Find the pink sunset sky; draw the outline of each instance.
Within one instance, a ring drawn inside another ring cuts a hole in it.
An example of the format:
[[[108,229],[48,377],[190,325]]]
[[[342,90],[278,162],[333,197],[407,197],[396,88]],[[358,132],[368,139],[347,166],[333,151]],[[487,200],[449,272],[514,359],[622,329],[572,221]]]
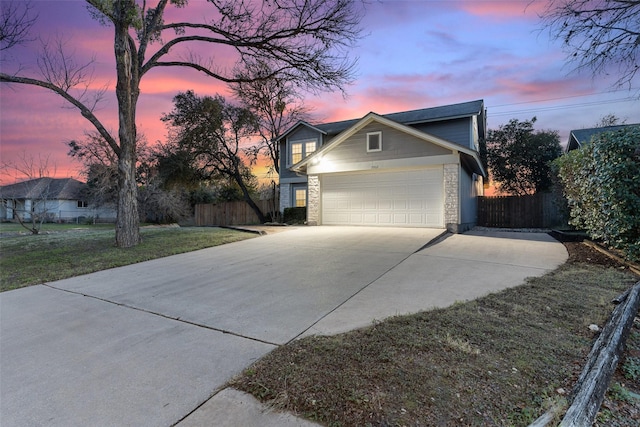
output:
[[[616,76],[593,76],[588,72],[572,73],[559,42],[551,40],[542,28],[538,15],[545,5],[545,1],[424,1],[405,1],[387,0],[368,3],[363,23],[365,36],[350,54],[359,58],[355,83],[347,88],[348,95],[345,99],[340,93],[326,93],[305,98],[317,122],[359,118],[371,111],[383,114],[481,99],[486,103],[489,129],[495,129],[513,118],[524,120],[537,116],[536,129],[558,130],[565,144],[570,130],[594,126],[604,115],[613,114],[629,123],[640,123],[639,81],[618,91],[611,86]],[[79,164],[68,157],[65,141],[82,138],[85,131],[93,130],[90,123],[55,94],[37,87],[1,84],[0,89],[0,157],[3,164],[14,161],[22,155],[49,156],[58,177],[80,177]],[[32,1],[39,18],[32,32],[43,39],[62,36],[79,64],[95,57],[92,89],[107,86],[106,97],[96,114],[110,130],[117,130],[112,29],[93,20],[81,0]],[[154,69],[143,78],[137,117],[138,129],[151,142],[166,140],[166,128],[159,118],[173,108],[172,98],[179,92],[193,90],[199,95],[226,94],[225,85],[189,69]],[[11,74],[20,63],[26,75],[37,76],[36,56],[41,42],[35,41],[2,53],[2,71]],[[172,13],[181,20],[201,20],[210,5],[202,0],[191,0],[186,8]],[[0,176],[1,184],[13,183],[17,177],[5,170]],[[218,63],[225,63],[225,51],[213,52]]]

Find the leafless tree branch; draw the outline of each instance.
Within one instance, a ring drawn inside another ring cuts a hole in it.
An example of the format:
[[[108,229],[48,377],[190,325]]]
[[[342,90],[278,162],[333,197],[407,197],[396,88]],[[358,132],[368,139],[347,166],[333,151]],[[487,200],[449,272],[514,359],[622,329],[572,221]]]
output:
[[[0,73],[0,82],[24,84],[38,86],[53,91],[62,97],[71,104],[76,107],[87,120],[92,123],[97,130],[105,139],[116,153],[118,153],[120,149],[117,143],[107,130],[93,113],[91,109],[87,108],[83,103],[61,88],[49,82],[25,77],[15,76],[3,73]]]
[[[561,41],[564,49],[568,55],[568,61],[575,65],[576,70],[589,69],[594,75],[605,75],[616,73],[615,86],[633,86],[633,82],[640,68],[638,54],[640,47],[640,0],[604,0],[600,1],[584,0],[549,0],[547,7],[541,16],[544,28],[548,29],[552,38]]]
[[[30,31],[37,19],[37,15],[32,14],[33,4],[29,1],[2,1],[0,4],[0,52],[33,40],[30,36]]]

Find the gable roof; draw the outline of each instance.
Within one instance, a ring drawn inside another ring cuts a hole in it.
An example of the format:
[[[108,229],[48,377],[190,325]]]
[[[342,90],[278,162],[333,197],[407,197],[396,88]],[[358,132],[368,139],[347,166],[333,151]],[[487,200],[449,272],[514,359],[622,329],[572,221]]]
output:
[[[53,178],[43,177],[3,186],[0,187],[0,198],[7,199],[36,199],[79,200],[83,199],[83,191],[87,184],[72,178]]]
[[[280,142],[279,141],[287,136],[294,130],[300,126],[304,126],[324,134],[326,134],[327,133],[318,127],[313,125],[303,120],[300,120],[292,126],[281,135],[276,138],[276,142]]]
[[[379,115],[380,116],[405,125],[410,125],[442,120],[450,120],[484,114],[484,100],[476,100],[468,102],[401,112]],[[342,121],[332,122],[313,125],[303,121],[298,122],[277,138],[278,141],[285,137],[300,125],[304,125],[316,130],[330,137],[336,136],[340,133],[358,123],[361,119],[352,119]]]
[[[566,152],[577,149],[590,142],[593,136],[601,133],[619,130],[631,126],[640,126],[640,122],[639,124],[628,124],[603,127],[593,128],[579,129],[570,131],[569,140],[566,147]]]
[[[473,150],[416,129],[405,124],[397,122],[385,116],[370,112],[361,119],[357,120],[347,129],[342,132],[335,138],[310,155],[291,167],[291,169],[297,172],[303,171],[310,162],[335,148],[364,127],[374,121],[397,130],[442,147],[459,152],[470,160],[474,172],[485,177],[487,172],[485,172],[477,152]]]

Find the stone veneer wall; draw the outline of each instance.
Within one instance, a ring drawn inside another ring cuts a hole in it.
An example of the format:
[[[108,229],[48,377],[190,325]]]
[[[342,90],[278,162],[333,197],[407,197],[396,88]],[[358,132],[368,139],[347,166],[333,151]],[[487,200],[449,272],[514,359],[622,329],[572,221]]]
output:
[[[455,233],[459,232],[458,228],[459,220],[459,164],[444,164],[444,189],[445,193],[444,208],[444,220],[446,228],[450,231]]]
[[[316,175],[308,175],[307,200],[307,225],[318,225],[320,216],[320,178]]]
[[[282,214],[285,208],[291,206],[290,202],[291,192],[291,184],[287,183],[280,183],[279,205],[279,209]]]

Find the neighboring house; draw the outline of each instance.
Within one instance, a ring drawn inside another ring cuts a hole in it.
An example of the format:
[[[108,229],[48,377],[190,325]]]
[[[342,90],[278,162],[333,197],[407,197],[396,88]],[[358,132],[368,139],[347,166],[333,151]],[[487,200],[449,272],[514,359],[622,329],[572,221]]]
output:
[[[640,126],[640,122],[639,124],[619,125],[609,126],[605,127],[582,129],[572,130],[570,133],[568,142],[565,148],[565,153],[580,148],[584,145],[590,142],[593,136],[601,133],[619,130],[629,126]]]
[[[280,210],[290,207],[307,206],[307,224],[312,225],[361,225],[446,228],[454,232],[462,232],[475,225],[477,216],[477,197],[483,193],[483,178],[487,176],[478,153],[486,135],[486,121],[484,101],[477,100],[464,103],[383,115],[372,112],[359,119],[313,125],[303,121],[297,123],[278,138],[281,156],[280,175]]]
[[[44,177],[25,181],[0,187],[0,198],[2,202],[0,206],[1,220],[16,220],[18,214],[23,221],[30,221],[35,213],[40,219],[44,215],[45,221],[78,221],[79,219],[92,217],[104,221],[114,220],[116,216],[115,210],[111,208],[94,208],[89,205],[84,195],[86,184],[72,178],[57,179]]]

